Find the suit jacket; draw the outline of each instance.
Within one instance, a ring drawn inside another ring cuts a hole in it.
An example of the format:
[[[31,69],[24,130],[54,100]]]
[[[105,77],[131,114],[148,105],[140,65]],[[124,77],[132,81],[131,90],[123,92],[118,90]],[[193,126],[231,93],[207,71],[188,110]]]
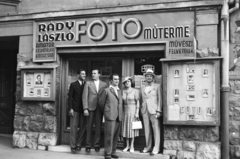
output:
[[[122,101],[122,95],[120,90],[118,90],[118,97],[116,94],[113,88],[106,88],[102,93],[99,100],[99,104],[100,108],[104,113],[105,120],[116,120],[118,117],[119,121],[122,121],[123,110]]]
[[[82,95],[84,86],[85,84],[84,85],[80,85],[80,84],[78,80],[75,82],[71,83],[69,91],[68,100],[69,110],[72,109],[76,112],[78,112],[82,113],[83,111]]]
[[[97,108],[99,96],[102,92],[107,86],[108,85],[104,82],[100,80],[99,83],[99,88],[97,93],[97,89],[95,85],[94,81],[90,81],[86,82],[85,86],[84,87],[82,99],[83,103],[83,109],[88,109],[89,111],[93,111]]]
[[[147,112],[147,110],[148,110],[150,114],[156,114],[157,110],[158,112],[162,112],[162,99],[161,86],[160,84],[152,83],[148,92],[147,93],[145,92],[146,86],[147,85],[143,85],[141,88],[140,94],[141,108],[141,113],[143,114]]]

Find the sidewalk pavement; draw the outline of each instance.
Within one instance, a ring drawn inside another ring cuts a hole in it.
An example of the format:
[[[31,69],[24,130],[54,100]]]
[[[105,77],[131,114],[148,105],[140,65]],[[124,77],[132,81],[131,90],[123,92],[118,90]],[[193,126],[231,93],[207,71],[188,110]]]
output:
[[[12,147],[12,138],[10,137],[0,136],[0,159],[104,159],[104,157],[102,156],[94,156],[77,154],[56,152],[46,151],[37,150],[33,150],[26,148],[23,149],[15,148]],[[127,159],[126,157],[125,159]]]
[[[102,148],[99,153],[94,152],[96,151],[90,151],[92,152],[87,154],[84,150],[84,149],[75,154],[71,154],[69,146],[65,145],[61,145],[49,147],[50,151],[34,150],[26,148],[21,149],[19,148],[13,148],[12,145],[12,135],[0,135],[0,159],[67,159],[104,159],[104,151]],[[124,153],[121,151],[117,151],[117,155],[119,155],[121,159],[131,159],[129,158],[145,159],[149,157],[153,159],[169,159],[169,156],[159,154],[154,156],[155,157],[152,156],[150,157],[149,154],[139,154],[141,153],[137,152],[134,154],[128,153]]]

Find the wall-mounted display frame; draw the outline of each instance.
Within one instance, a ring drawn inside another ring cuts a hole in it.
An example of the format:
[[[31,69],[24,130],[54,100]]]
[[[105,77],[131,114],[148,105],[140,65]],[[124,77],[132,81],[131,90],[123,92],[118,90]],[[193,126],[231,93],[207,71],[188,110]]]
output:
[[[212,58],[205,58],[201,59],[196,58],[190,59],[161,59],[162,63],[162,68],[163,76],[162,74],[163,86],[163,98],[164,124],[175,125],[204,125],[215,126],[220,124],[220,109],[220,66],[221,57]],[[179,70],[178,74],[181,75],[176,78],[176,70]],[[175,96],[177,91],[179,95]]]
[[[29,67],[22,67],[20,68],[21,72],[21,100],[26,101],[55,101],[55,81],[54,79],[56,75],[56,67],[58,66],[33,66]]]

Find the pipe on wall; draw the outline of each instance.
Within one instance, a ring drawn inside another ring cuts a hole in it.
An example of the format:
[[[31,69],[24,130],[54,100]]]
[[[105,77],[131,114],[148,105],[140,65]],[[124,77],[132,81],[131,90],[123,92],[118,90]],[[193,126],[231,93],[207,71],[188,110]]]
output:
[[[222,75],[221,94],[221,143],[221,158],[224,159],[229,159],[229,93],[230,89],[229,84],[229,7],[228,0],[224,0],[221,12],[221,56],[223,57],[222,66]]]

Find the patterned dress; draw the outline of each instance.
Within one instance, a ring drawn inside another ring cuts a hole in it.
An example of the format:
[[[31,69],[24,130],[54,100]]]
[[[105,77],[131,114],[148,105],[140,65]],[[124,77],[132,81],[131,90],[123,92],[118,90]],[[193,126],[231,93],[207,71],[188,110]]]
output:
[[[129,92],[128,93],[125,89],[123,92],[123,96],[124,114],[122,124],[122,136],[128,138],[132,138],[138,136],[139,136],[139,130],[133,130],[132,127],[132,122],[134,119],[135,114],[137,106],[137,102],[139,99],[139,91],[136,89],[131,88],[133,89]]]

